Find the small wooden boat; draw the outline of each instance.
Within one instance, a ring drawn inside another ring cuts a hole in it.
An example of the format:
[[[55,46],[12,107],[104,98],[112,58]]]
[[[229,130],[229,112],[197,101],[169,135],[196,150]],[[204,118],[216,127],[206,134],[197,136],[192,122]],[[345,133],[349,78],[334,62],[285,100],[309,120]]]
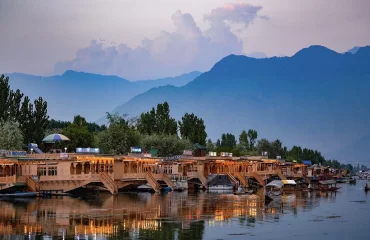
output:
[[[7,198],[22,198],[33,197],[37,197],[37,192],[21,192],[17,193],[14,193],[0,194],[0,198],[4,197]]]

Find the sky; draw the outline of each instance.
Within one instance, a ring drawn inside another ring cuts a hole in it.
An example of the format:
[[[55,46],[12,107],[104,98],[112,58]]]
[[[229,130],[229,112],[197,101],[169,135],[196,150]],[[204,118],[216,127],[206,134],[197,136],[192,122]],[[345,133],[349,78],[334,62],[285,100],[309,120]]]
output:
[[[120,0],[34,0],[30,1],[10,0],[0,0],[0,73],[18,72],[46,76],[60,74],[69,69],[111,75],[117,75],[130,80],[153,79],[178,75],[196,70],[207,71],[220,59],[230,54],[240,54],[258,57],[269,56],[290,56],[305,47],[312,45],[323,45],[338,52],[344,52],[355,46],[370,45],[370,0],[349,1],[345,0],[248,0]]]

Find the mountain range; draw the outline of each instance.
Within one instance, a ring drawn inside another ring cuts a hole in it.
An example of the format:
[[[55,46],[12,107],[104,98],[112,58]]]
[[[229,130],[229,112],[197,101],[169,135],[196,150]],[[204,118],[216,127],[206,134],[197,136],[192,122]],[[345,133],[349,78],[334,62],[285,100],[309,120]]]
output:
[[[271,140],[278,138],[289,147],[295,144],[305,147],[321,150],[327,158],[335,158],[339,160],[357,161],[366,158],[369,154],[370,141],[370,47],[362,47],[353,53],[339,53],[321,46],[312,46],[301,50],[291,57],[278,57],[257,59],[244,56],[229,55],[215,64],[213,68],[182,87],[170,86],[157,87],[136,96],[127,102],[117,107],[113,112],[126,113],[132,116],[137,116],[142,112],[150,110],[152,106],[167,101],[171,109],[171,115],[178,119],[186,112],[192,112],[204,119],[209,137],[215,141],[223,133],[229,132],[238,136],[242,130],[256,129],[260,138],[265,137]],[[342,149],[347,151],[344,160]],[[355,144],[361,138],[362,145]]]
[[[46,77],[36,76],[19,73],[4,74],[10,78],[9,82],[12,89],[19,89],[32,100],[42,96],[48,103],[48,112],[51,118],[59,120],[72,121],[74,116],[78,114],[83,116],[89,121],[94,121],[118,105],[129,100],[129,99],[154,87],[167,85],[182,86],[191,81],[202,73],[196,71],[178,76],[154,80],[131,81],[115,76],[110,76],[80,72],[70,71],[70,70],[61,75]]]

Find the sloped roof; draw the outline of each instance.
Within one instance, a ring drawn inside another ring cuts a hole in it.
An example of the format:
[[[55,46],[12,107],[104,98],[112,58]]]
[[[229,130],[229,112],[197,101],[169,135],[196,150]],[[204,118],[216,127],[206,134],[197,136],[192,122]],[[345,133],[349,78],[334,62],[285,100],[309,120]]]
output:
[[[206,146],[204,146],[198,143],[196,143],[193,145],[194,149],[207,149]]]

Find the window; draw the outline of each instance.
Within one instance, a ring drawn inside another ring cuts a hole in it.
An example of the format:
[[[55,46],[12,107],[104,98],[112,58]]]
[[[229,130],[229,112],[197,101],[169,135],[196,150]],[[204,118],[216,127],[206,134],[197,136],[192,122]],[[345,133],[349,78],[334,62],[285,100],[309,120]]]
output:
[[[48,175],[51,176],[56,176],[57,174],[57,167],[49,167],[48,170]]]
[[[39,176],[46,176],[47,174],[46,167],[38,167],[38,172]]]

